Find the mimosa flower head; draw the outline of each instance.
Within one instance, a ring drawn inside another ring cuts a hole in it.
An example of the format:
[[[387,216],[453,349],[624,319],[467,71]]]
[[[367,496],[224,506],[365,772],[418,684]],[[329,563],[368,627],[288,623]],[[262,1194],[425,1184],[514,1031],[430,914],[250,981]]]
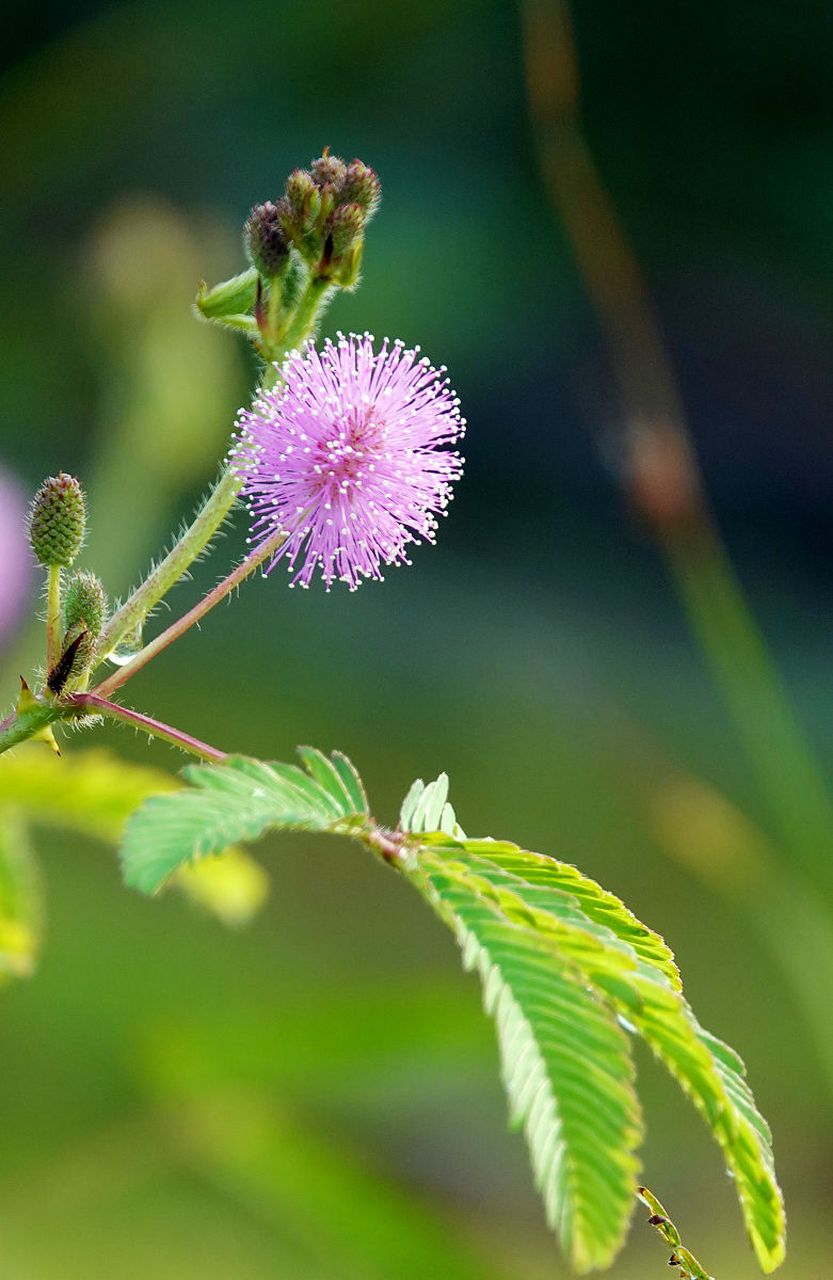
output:
[[[372,335],[338,335],[336,343],[328,339],[319,351],[312,342],[287,357],[274,388],[259,391],[251,410],[241,410],[234,459],[252,517],[251,542],[257,548],[282,528],[287,536],[268,568],[284,558],[295,582],[307,587],[318,567],[327,589],[338,579],[354,590],[364,578],[382,579],[384,566],[408,562],[408,545],[435,539],[439,515],[444,514],[464,461],[453,446],[464,434],[465,423],[443,367],[435,369],[419,351],[385,339],[376,351]]]

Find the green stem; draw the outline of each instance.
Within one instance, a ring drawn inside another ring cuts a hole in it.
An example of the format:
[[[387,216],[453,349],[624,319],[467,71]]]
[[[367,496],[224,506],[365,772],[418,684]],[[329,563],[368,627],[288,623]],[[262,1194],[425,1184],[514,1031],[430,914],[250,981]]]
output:
[[[94,660],[95,666],[104,660],[126,636],[137,633],[152,610],[183,575],[209,544],[233,507],[242,485],[238,477],[227,468],[199,511],[193,522],[169,553],[113,616],[104,628],[99,639]],[[288,329],[272,349],[264,354],[270,362],[263,374],[263,385],[272,386],[278,375],[274,365],[282,360],[288,351],[296,348],[313,333],[323,307],[336,286],[323,277],[314,277],[308,282]]]
[[[193,522],[168,554],[112,617],[103,629],[97,647],[94,662],[98,664],[111,653],[126,636],[137,632],[150,612],[182,577],[211,541],[232,509],[239,493],[242,482],[228,467],[201,507]]]
[[[55,703],[36,703],[28,709],[14,712],[0,723],[0,754],[21,743],[37,735],[57,721],[65,717],[66,709]]]
[[[168,554],[106,624],[99,638],[93,665],[99,665],[126,636],[136,634],[151,611],[180,579],[209,544],[233,507],[241,487],[241,481],[227,467],[190,526]],[[324,277],[314,276],[308,282],[286,331],[264,355],[270,363],[263,374],[263,385],[272,386],[278,375],[274,365],[282,360],[288,351],[299,347],[314,331],[322,310],[336,286]]]
[[[104,716],[132,727],[152,737],[158,738],[205,760],[220,762],[226,758],[226,753],[186,733],[142,713],[117,705],[94,693],[75,693],[59,703],[33,701],[31,706],[13,713],[0,723],[0,754],[23,742],[36,737],[56,722],[74,720],[93,715]]]
[[[61,636],[61,565],[52,564],[48,566],[46,631],[47,637],[47,670],[51,671],[59,657]]]
[[[641,1186],[637,1188],[637,1198],[650,1210],[649,1224],[653,1225],[673,1251],[669,1262],[671,1266],[678,1267],[680,1276],[685,1280],[713,1280],[687,1248],[682,1243],[680,1234],[661,1203],[648,1188]]]
[[[93,692],[99,696],[108,696],[125,683],[156,656],[198,622],[247,578],[261,564],[275,554],[288,536],[283,530],[279,530],[245,559],[220,583],[189,611],[143,648],[132,660],[116,671],[96,687]]]
[[[275,360],[289,351],[299,348],[304,341],[313,334],[323,309],[336,287],[328,278],[314,275],[308,282],[299,300],[288,327],[279,340],[280,352],[270,352],[266,353],[270,359]]]

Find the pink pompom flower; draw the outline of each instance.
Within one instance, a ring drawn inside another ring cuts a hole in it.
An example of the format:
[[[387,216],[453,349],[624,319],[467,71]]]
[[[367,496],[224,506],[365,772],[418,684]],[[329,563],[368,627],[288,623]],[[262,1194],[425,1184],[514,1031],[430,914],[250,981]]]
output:
[[[285,558],[294,583],[307,587],[318,566],[327,589],[338,579],[354,590],[364,578],[383,579],[382,566],[408,562],[408,544],[434,541],[438,514],[444,514],[464,460],[450,446],[464,435],[465,423],[445,373],[398,340],[375,349],[372,335],[339,335],[335,343],[328,339],[319,351],[311,341],[300,351],[291,352],[280,369],[278,385],[259,392],[250,410],[240,410],[238,438],[232,456],[252,518],[250,543],[259,546],[281,529],[288,535],[268,567]]]

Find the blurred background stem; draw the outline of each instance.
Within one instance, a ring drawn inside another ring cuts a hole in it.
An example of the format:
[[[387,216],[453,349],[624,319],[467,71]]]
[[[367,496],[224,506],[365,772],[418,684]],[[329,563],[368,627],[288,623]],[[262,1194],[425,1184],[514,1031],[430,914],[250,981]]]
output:
[[[629,502],[663,552],[692,631],[708,663],[768,812],[774,837],[788,859],[789,872],[771,883],[771,893],[745,892],[739,898],[750,915],[795,991],[806,992],[816,979],[819,953],[833,954],[833,805],[823,772],[789,702],[712,518],[671,364],[642,272],[583,136],[580,120],[580,78],[569,7],[563,0],[524,0],[525,63],[528,97],[539,163],[549,196],[565,230],[605,341],[620,412],[616,451],[620,481]],[[801,1005],[833,1090],[833,1055],[817,1002],[801,997]],[[793,923],[787,947],[772,917],[783,910]],[[821,893],[827,909],[816,908],[809,886]]]
[[[704,524],[697,528],[670,534],[663,542],[673,576],[692,628],[708,660],[749,761],[753,767],[781,845],[810,877],[816,878],[829,908],[833,902],[833,807],[820,766],[793,713],[764,642],[747,605],[726,551],[711,526]]]

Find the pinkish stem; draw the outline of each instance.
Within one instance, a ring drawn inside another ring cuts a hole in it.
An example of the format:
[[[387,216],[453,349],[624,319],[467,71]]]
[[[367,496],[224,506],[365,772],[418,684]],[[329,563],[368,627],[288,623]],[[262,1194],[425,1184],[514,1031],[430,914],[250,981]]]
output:
[[[221,763],[228,757],[226,753],[194,737],[142,713],[123,707],[94,693],[75,693],[66,699],[66,705],[82,713],[105,716],[135,728],[151,737],[159,738],[189,753],[214,763]]]

